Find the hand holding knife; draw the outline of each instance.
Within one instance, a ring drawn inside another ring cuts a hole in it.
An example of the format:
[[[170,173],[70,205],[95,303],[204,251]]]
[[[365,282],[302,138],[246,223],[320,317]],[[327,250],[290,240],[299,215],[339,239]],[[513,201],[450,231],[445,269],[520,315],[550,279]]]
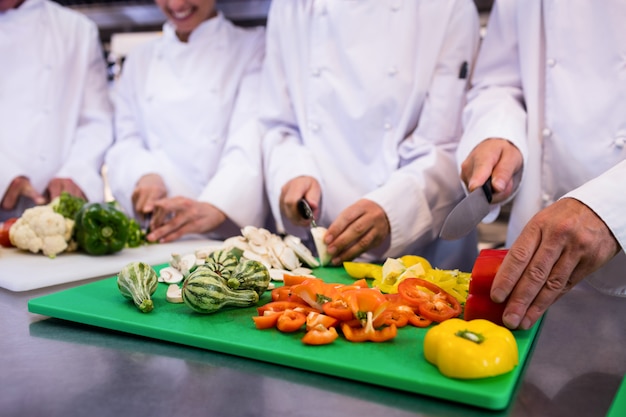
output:
[[[493,195],[493,191],[491,183],[491,176],[487,181],[480,187],[471,192],[453,208],[447,217],[444,223],[439,236],[444,239],[449,240],[458,239],[467,235],[476,227],[489,212]]]
[[[314,217],[313,212],[309,204],[305,198],[303,198],[298,201],[297,206],[298,211],[302,217],[306,219],[311,221],[310,225],[312,229],[313,228],[317,227]]]

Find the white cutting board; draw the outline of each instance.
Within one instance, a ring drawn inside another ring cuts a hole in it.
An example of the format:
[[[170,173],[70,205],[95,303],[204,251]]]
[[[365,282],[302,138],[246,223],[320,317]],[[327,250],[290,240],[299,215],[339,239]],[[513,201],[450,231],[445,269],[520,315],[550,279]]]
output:
[[[127,248],[115,254],[102,256],[92,256],[81,253],[63,253],[52,259],[45,256],[15,249],[0,248],[0,287],[16,292],[25,291],[92,278],[113,276],[119,272],[123,266],[130,262],[140,261],[153,265],[169,262],[172,253],[186,254],[208,246],[219,246],[222,242],[211,240],[192,238],[169,243],[145,245],[137,248]]]

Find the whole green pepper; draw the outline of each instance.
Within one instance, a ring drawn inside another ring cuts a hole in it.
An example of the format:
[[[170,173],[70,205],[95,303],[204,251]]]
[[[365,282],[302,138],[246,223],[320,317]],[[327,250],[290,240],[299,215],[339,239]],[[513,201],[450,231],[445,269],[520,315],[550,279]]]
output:
[[[76,215],[75,236],[77,242],[80,249],[91,255],[103,255],[115,253],[121,251],[126,245],[129,235],[129,219],[121,210],[117,209],[115,203],[89,203],[84,205]]]

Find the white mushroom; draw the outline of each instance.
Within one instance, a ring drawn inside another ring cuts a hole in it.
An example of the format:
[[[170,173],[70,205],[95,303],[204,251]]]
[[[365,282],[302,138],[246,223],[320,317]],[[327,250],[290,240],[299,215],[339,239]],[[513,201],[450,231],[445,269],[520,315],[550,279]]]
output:
[[[262,256],[250,250],[245,250],[242,255],[243,258],[257,261],[263,264],[268,270],[272,268],[272,266],[269,261],[267,257]]]
[[[182,294],[182,289],[176,284],[170,284],[168,287],[166,294],[166,301],[170,302],[171,303],[183,303]]]
[[[324,242],[324,237],[327,231],[327,229],[323,227],[315,227],[310,229],[311,231],[318,256],[321,266],[324,266],[328,264],[333,257],[327,252],[327,246]]]
[[[176,284],[182,281],[183,277],[183,273],[174,267],[169,266],[164,268],[160,270],[158,281],[167,283],[172,284]]]
[[[195,253],[186,254],[182,256],[177,253],[172,253],[170,262],[170,266],[174,267],[182,273],[187,274],[192,267],[196,265],[196,257]]]
[[[309,249],[302,243],[301,239],[295,236],[291,235],[286,235],[283,240],[287,246],[293,250],[300,260],[310,267],[315,268],[320,266],[320,264]]]

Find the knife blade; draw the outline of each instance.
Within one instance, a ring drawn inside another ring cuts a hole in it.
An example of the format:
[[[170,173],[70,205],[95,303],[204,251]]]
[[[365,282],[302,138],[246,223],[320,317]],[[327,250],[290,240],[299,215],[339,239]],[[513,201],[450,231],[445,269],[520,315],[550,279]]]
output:
[[[298,201],[297,206],[298,211],[302,217],[306,219],[311,221],[310,225],[312,229],[313,228],[317,227],[316,222],[315,223],[313,212],[309,204],[306,200],[306,199],[303,198]]]
[[[443,225],[439,236],[444,239],[449,240],[458,239],[470,233],[481,221],[489,212],[493,192],[491,184],[491,176],[482,186],[469,193],[465,198],[458,203],[448,215]]]

